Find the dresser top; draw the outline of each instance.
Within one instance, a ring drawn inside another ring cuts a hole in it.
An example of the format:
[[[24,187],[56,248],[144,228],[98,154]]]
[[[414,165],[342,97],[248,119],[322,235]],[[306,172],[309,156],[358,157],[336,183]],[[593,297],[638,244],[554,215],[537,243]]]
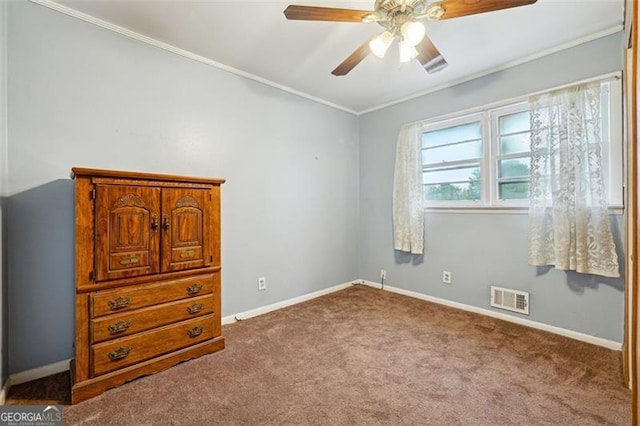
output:
[[[221,184],[225,182],[225,179],[174,175],[139,172],[84,168],[72,167],[71,178],[73,179],[78,176],[83,176],[102,177],[115,178],[138,179],[160,181],[172,181],[198,183]]]

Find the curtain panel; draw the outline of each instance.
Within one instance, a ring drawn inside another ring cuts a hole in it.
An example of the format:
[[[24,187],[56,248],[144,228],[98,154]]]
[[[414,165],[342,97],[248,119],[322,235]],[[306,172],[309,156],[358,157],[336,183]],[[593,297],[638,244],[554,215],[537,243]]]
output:
[[[619,267],[607,209],[608,205],[604,187],[601,127],[601,83],[593,83],[569,88],[530,98],[531,149],[532,155],[529,218],[529,264],[537,266],[552,265],[559,269],[612,277],[619,277]]]
[[[423,202],[424,196],[422,182],[421,137],[421,125],[417,123],[404,125],[401,129],[397,141],[393,190],[393,215],[394,249],[415,254],[422,254],[424,246],[424,219]]]

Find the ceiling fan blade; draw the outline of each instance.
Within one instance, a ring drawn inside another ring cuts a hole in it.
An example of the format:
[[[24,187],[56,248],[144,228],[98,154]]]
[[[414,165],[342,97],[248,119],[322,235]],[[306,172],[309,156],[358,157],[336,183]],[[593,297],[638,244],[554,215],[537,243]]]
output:
[[[288,20],[294,20],[326,21],[345,22],[362,22],[364,17],[372,14],[373,12],[365,10],[344,9],[308,6],[290,5],[285,9],[284,14]]]
[[[370,38],[366,41],[360,46],[348,57],[339,65],[331,73],[336,76],[343,76],[347,74],[367,56],[370,52],[369,43],[375,36]]]
[[[439,20],[448,19],[494,11],[527,5],[535,3],[538,0],[444,0],[439,3],[444,9],[444,14]]]
[[[434,45],[426,35],[423,40],[417,45],[415,47],[418,53],[417,59],[428,73],[434,73],[445,68],[448,64]]]

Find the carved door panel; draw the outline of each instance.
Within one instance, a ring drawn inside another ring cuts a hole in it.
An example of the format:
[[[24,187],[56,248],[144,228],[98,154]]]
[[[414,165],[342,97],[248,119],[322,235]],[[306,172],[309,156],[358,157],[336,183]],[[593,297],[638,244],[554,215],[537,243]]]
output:
[[[162,192],[162,266],[163,272],[202,267],[211,265],[211,237],[210,213],[211,208],[210,191],[201,189],[164,188]]]
[[[97,185],[96,190],[95,256],[96,272],[96,281],[108,280],[155,273],[160,271],[159,249],[160,245],[160,189],[148,187]]]

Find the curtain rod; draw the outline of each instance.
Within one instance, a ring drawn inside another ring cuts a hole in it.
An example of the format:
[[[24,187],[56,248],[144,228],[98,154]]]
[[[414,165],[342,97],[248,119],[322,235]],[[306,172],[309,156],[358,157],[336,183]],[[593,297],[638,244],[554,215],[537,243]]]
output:
[[[622,77],[622,71],[616,71],[585,79],[576,81],[569,83],[521,95],[503,100],[490,103],[480,106],[428,118],[406,123],[403,125],[412,124],[427,124],[436,121],[440,121],[460,117],[464,115],[472,114],[483,110],[496,108],[505,105],[513,103],[526,101],[529,97],[578,85],[589,83],[596,81],[602,81],[617,80]]]

